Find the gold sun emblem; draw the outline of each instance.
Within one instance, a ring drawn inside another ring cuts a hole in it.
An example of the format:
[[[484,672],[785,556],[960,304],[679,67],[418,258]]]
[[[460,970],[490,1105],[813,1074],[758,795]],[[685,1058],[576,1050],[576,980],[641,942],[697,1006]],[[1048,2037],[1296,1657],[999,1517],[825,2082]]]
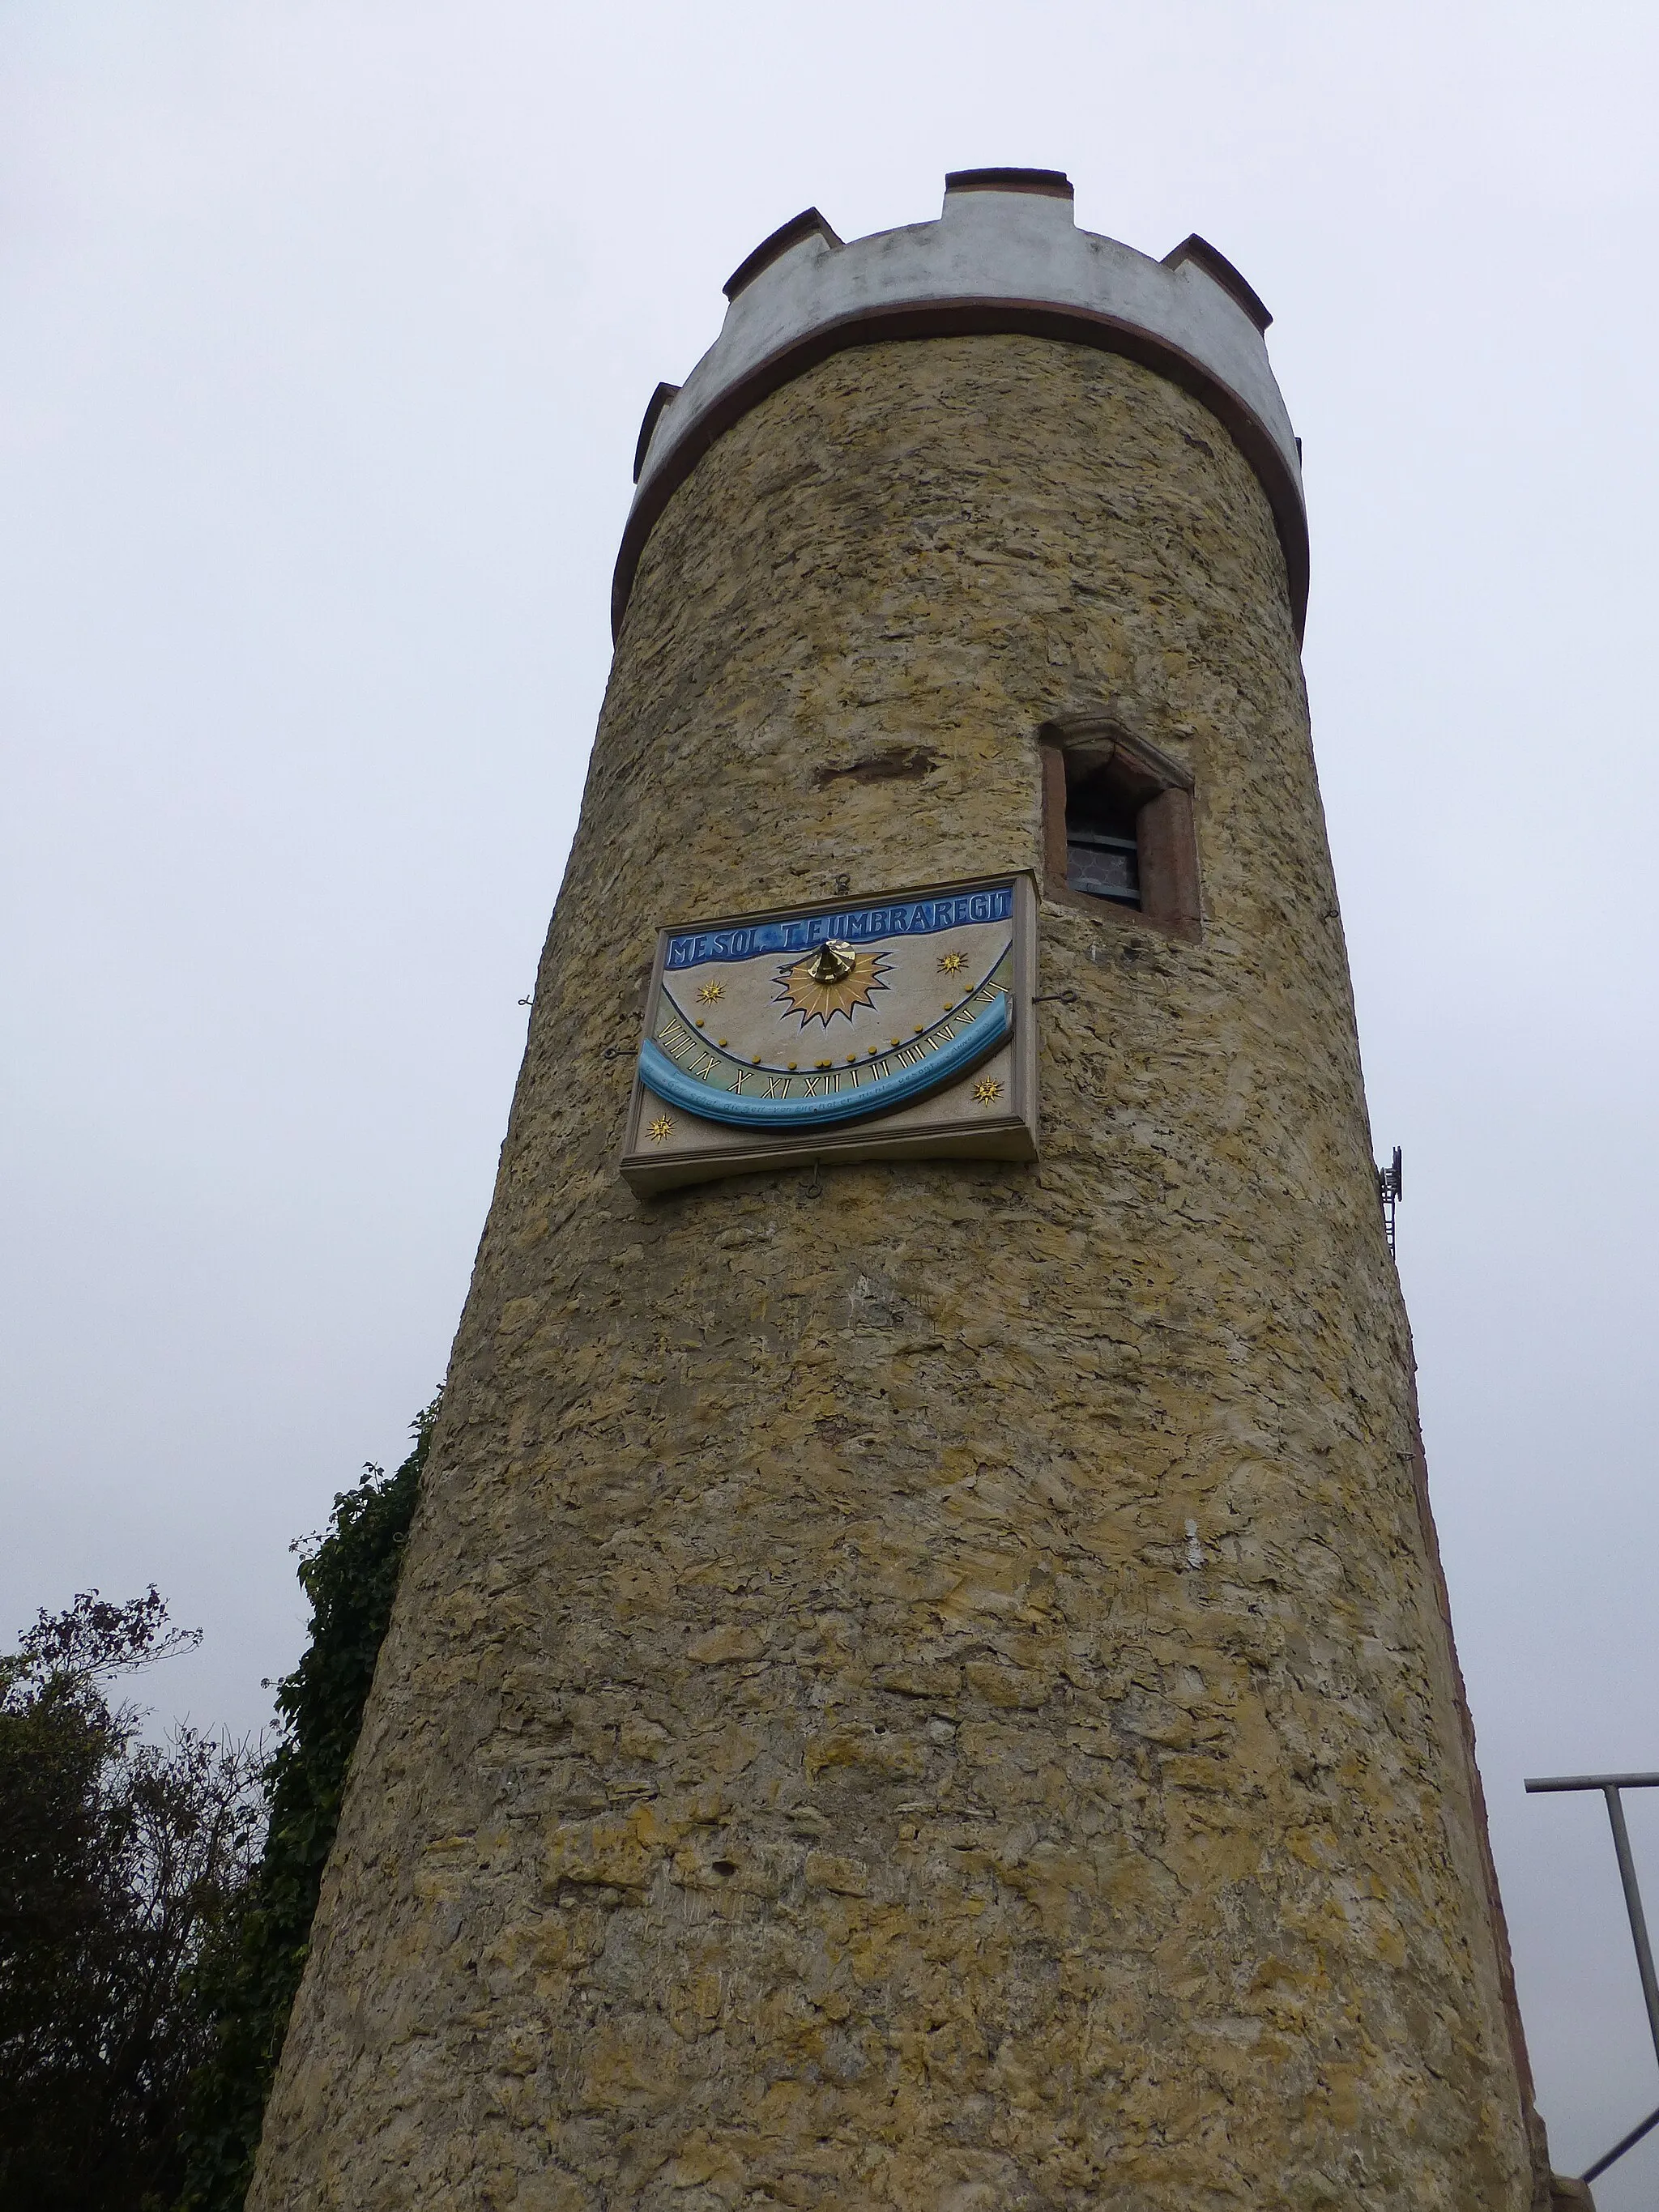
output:
[[[872,1005],[872,992],[887,988],[880,977],[888,956],[858,950],[842,939],[829,939],[814,954],[779,971],[775,1002],[784,1009],[783,1018],[799,1013],[803,1029],[815,1018],[826,1026],[838,1015],[851,1018],[855,1007]]]
[[[711,1005],[720,1000],[724,996],[724,985],[717,981],[712,981],[704,984],[698,991],[697,996],[700,1002]]]
[[[986,1078],[975,1085],[972,1094],[975,1101],[983,1106],[989,1106],[994,1103],[1001,1094],[1003,1086],[1000,1081]]]
[[[653,1143],[661,1143],[666,1140],[672,1133],[673,1125],[671,1119],[665,1115],[660,1115],[653,1121],[649,1127],[649,1137]]]
[[[940,972],[953,976],[961,972],[967,965],[966,955],[957,951],[951,951],[944,954],[939,959],[938,964]]]

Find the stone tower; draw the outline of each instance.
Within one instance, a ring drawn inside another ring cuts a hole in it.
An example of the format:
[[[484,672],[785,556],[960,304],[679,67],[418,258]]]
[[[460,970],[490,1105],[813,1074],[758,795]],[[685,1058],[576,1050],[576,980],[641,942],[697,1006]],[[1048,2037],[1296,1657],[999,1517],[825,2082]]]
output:
[[[891,2212],[1522,2212],[1549,2199],[1424,1482],[1407,1327],[1383,1230],[1297,650],[1308,568],[1297,449],[1263,345],[1267,313],[1242,276],[1197,237],[1158,261],[1075,228],[1066,180],[1046,171],[955,175],[939,220],[844,244],[814,210],[780,230],[731,279],[725,328],[684,386],[653,400],[616,583],[617,656],[446,1401],[260,2152],[257,2212],[615,2212],[779,2207]],[[811,1120],[830,1080],[885,1091]]]

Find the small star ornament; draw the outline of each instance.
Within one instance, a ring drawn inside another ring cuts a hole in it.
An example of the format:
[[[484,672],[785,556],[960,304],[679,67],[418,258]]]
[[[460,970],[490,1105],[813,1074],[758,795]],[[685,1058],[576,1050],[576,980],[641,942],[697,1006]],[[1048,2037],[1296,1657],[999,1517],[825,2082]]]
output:
[[[992,1106],[1000,1097],[1003,1087],[1000,1081],[986,1078],[974,1085],[972,1095],[975,1102],[982,1106]]]

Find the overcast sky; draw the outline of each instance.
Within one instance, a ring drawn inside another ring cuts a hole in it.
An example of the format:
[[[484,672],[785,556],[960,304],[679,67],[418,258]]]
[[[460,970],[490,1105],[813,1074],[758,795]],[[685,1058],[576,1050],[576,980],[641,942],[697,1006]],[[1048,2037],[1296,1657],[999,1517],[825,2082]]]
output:
[[[1605,1818],[1598,1800],[1523,1797],[1523,1773],[1657,1767],[1653,1250],[1659,1234],[1653,708],[1659,17],[1649,5],[1115,3],[567,8],[522,0],[2,0],[0,16],[0,895],[3,906],[5,1481],[0,1634],[92,1583],[122,1595],[155,1580],[205,1642],[149,1683],[162,1712],[256,1729],[305,1626],[288,1549],[368,1458],[390,1463],[442,1372],[494,1175],[539,945],[560,877],[608,661],[607,594],[641,411],[659,378],[680,381],[719,328],[721,281],[766,232],[811,202],[847,237],[936,216],[946,168],[1006,161],[1066,168],[1082,223],[1158,255],[1197,228],[1240,266],[1277,315],[1268,343],[1305,450],[1315,567],[1307,653],[1318,750],[1354,966],[1377,1152],[1405,1146],[1401,1261],[1417,1336],[1431,1470],[1535,2065],[1559,2166],[1575,2172],[1659,2100]],[[1650,2212],[1659,2194],[1659,2135],[1598,2188],[1604,2212]],[[1659,1791],[1631,1809],[1659,1918]]]

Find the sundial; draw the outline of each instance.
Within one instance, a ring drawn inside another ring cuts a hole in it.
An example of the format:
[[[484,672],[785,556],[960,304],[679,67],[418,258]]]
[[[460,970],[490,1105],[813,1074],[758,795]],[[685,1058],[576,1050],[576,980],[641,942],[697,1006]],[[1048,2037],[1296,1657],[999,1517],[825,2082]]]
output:
[[[797,1162],[927,1157],[1034,1158],[1036,1152],[1035,1060],[1030,1012],[1035,972],[1035,894],[1029,877],[1012,875],[677,925],[660,931],[621,1170],[640,1193]]]

